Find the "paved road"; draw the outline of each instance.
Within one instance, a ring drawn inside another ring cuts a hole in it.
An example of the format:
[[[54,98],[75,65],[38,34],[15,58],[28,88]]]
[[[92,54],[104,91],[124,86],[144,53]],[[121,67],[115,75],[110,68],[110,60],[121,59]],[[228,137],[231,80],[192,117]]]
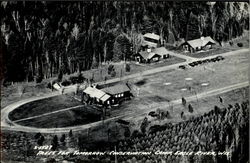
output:
[[[69,132],[69,130],[75,131],[79,131],[94,127],[100,125],[104,122],[100,121],[92,123],[88,124],[79,126],[68,127],[62,128],[39,128],[23,126],[17,124],[13,122],[11,122],[12,125],[4,123],[2,125],[2,129],[5,130],[20,131],[27,132],[31,132],[52,133],[65,133]],[[195,95],[190,96],[185,98],[188,102],[196,100],[197,98],[201,99],[202,98],[213,96],[231,91],[237,89],[249,86],[249,80],[245,82],[236,84],[217,89]],[[153,104],[151,105],[147,105],[147,109],[145,109],[142,113],[141,111],[137,113],[136,112],[132,112],[126,115],[119,116],[115,117],[105,120],[105,123],[116,120],[121,118],[125,120],[129,120],[139,116],[145,116],[148,112],[153,111],[154,111],[156,107],[158,108],[162,106],[166,107],[167,105],[168,107],[168,102],[160,102],[159,104],[158,102],[158,107]],[[179,100],[170,101],[173,106],[180,105],[181,103],[181,99],[177,99]],[[10,108],[12,110],[16,108]],[[3,116],[6,117],[6,115]],[[16,106],[18,105],[13,105]]]

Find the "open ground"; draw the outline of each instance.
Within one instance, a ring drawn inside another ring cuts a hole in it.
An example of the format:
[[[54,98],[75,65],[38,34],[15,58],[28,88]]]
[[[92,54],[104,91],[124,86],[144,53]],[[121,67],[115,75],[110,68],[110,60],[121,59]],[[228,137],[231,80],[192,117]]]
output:
[[[147,75],[140,75],[133,78],[129,78],[123,82],[128,82],[133,85],[133,92],[136,97],[132,100],[128,101],[118,108],[113,108],[110,112],[110,117],[105,117],[111,120],[118,117],[128,118],[132,117],[136,119],[136,116],[143,113],[147,113],[151,110],[155,110],[157,108],[165,109],[169,106],[174,104],[172,102],[181,98],[182,97],[193,97],[198,99],[199,95],[200,94],[215,90],[218,90],[217,95],[220,88],[245,82],[242,87],[249,84],[247,79],[248,67],[248,55],[247,50],[236,55],[225,56],[225,60],[219,62],[206,64],[191,68],[191,67],[186,70],[176,69],[171,69],[158,73]],[[30,125],[36,127],[58,127],[59,132],[60,127],[75,126],[100,120],[100,114],[94,114],[94,118],[90,121],[84,117],[87,115],[92,116],[86,109],[77,108],[67,109],[81,104],[70,98],[59,101],[61,100],[54,100],[58,102],[45,101],[50,99],[46,99],[41,103],[45,103],[48,105],[43,105],[44,109],[40,109],[38,107],[31,108],[37,111],[27,113],[27,112],[19,110],[26,106],[24,105],[19,108],[12,113],[11,113],[9,118],[17,122],[15,125],[9,128],[19,127],[23,125]],[[62,107],[60,102],[64,102],[68,103],[66,107]],[[54,113],[52,112],[66,108],[67,110]],[[46,114],[43,116],[34,117],[41,114]],[[181,112],[177,111],[174,116]],[[29,119],[21,120],[24,118],[31,118]],[[83,128],[91,127],[88,125]],[[32,101],[31,103],[28,105],[32,105]],[[84,108],[89,108],[85,106]]]

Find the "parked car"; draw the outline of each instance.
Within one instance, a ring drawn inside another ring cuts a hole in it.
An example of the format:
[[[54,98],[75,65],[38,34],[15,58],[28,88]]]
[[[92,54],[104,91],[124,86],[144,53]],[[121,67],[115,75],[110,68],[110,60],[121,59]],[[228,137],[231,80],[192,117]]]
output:
[[[219,60],[224,60],[225,58],[221,56],[220,56],[215,57]]]
[[[218,60],[216,58],[212,58],[211,60],[212,62],[216,62]]]
[[[152,111],[147,114],[152,117],[157,117],[159,115],[154,111]]]
[[[199,63],[196,61],[193,62],[194,65],[198,65]]]
[[[180,65],[179,68],[182,69],[186,69],[186,66],[184,65]]]
[[[189,66],[194,67],[196,65],[193,63],[189,63]]]
[[[202,64],[202,61],[200,60],[196,62],[199,64]]]

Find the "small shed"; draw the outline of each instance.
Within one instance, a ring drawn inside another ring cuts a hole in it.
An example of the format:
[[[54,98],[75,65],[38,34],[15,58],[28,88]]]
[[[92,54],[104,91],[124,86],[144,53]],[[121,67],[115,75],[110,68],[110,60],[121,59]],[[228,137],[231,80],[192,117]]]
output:
[[[146,45],[150,47],[157,47],[159,45],[160,41],[160,36],[156,34],[152,33],[147,33],[143,35],[144,40],[143,45],[143,46],[147,46]]]

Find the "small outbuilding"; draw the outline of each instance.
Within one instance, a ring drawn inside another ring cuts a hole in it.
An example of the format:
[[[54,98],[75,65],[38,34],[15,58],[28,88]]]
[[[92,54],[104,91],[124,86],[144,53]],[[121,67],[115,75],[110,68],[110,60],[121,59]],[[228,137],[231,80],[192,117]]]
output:
[[[160,42],[160,36],[156,34],[152,33],[147,33],[143,35],[144,41],[143,40],[143,45],[141,46],[155,47],[159,46]]]

